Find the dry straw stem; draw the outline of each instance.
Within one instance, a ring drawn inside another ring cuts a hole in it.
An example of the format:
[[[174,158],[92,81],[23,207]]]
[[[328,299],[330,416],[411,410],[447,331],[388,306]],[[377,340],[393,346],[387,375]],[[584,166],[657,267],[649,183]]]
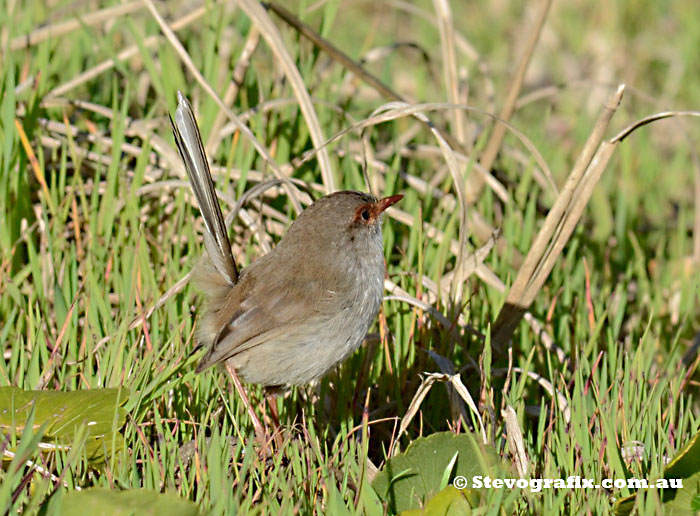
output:
[[[150,123],[150,122],[129,117],[124,117],[124,135],[131,137],[137,136],[144,141],[148,141],[152,150],[157,152],[169,164],[172,170],[178,172],[180,177],[186,177],[182,163],[173,146],[153,131],[153,127],[160,128],[161,122]],[[71,106],[83,110],[95,113],[110,120],[123,116],[122,115],[105,106],[82,100],[71,100],[63,98],[52,97],[44,99],[40,105],[43,109],[55,107]],[[147,180],[156,180],[163,172],[161,168],[147,167],[146,174]],[[95,161],[102,163],[108,163],[112,160],[106,155]],[[150,159],[150,163],[159,164],[162,160],[155,158]],[[105,139],[100,142],[106,143]]]
[[[532,371],[527,371],[519,367],[513,367],[512,371],[521,374],[525,374],[529,377],[537,382],[552,398],[556,400],[557,406],[563,417],[566,425],[569,425],[571,421],[571,410],[565,395],[560,391],[556,389],[552,383],[542,376]]]
[[[440,133],[433,125],[423,113],[418,112],[414,114],[418,119],[425,122],[435,137],[442,152],[452,177],[454,185],[457,191],[459,210],[460,223],[459,230],[459,246],[457,252],[455,270],[457,271],[451,284],[451,291],[454,297],[456,304],[459,304],[462,296],[462,290],[465,278],[463,274],[464,270],[464,258],[467,242],[468,221],[467,216],[467,203],[460,172],[455,155],[448,143],[441,137]],[[387,105],[383,106],[388,110],[392,109],[394,106]],[[372,116],[379,114],[379,109],[372,114]],[[406,106],[399,103],[398,108]]]
[[[10,43],[10,51],[25,49],[51,38],[55,38],[61,36],[85,26],[92,26],[111,21],[118,17],[133,13],[143,8],[143,2],[140,0],[136,0],[131,2],[127,2],[90,13],[83,16],[42,27],[26,35],[13,38]]]
[[[290,12],[283,7],[273,2],[264,4],[314,44],[349,71],[369,85],[387,99],[411,105],[411,102],[390,88],[335,46],[312,29],[303,23]],[[468,156],[467,151],[462,144],[443,128],[433,124],[430,129],[437,131],[450,147]]]
[[[403,179],[412,187],[425,196],[429,191],[432,196],[448,203],[451,210],[456,209],[455,198],[448,192],[444,192],[433,183],[419,177],[410,175],[404,172],[400,172]],[[511,199],[506,187],[493,176],[480,167],[478,163],[473,161],[462,153],[455,151],[455,155],[460,165],[465,167],[471,163],[472,170],[482,175],[496,196],[505,204],[509,204]],[[408,138],[404,141],[397,142],[398,151],[401,156],[411,158],[431,158],[442,153],[438,146],[416,143],[410,144],[410,140],[416,135],[411,134],[411,138]],[[393,157],[394,148],[389,146],[376,152],[375,157],[385,159]],[[372,166],[385,172],[389,169],[389,165],[378,159],[368,161]],[[534,171],[538,176],[545,177],[540,172],[539,168],[534,167]]]
[[[481,89],[487,100],[486,110],[490,112],[495,112],[494,100],[495,96],[495,88],[489,67],[487,62],[481,58],[479,51],[453,26],[453,30],[454,42],[457,49],[468,59],[475,62],[476,67],[483,78],[483,82]],[[416,5],[415,3],[398,0],[389,1],[387,5],[410,15],[419,17],[435,26],[436,30],[440,30],[440,25],[438,19],[430,12]],[[460,99],[460,103],[467,103],[467,94],[464,98]],[[468,141],[466,145],[471,145]]]
[[[457,109],[475,112],[491,118],[497,122],[504,125],[518,138],[531,154],[553,191],[556,191],[556,186],[551,172],[544,159],[531,141],[520,131],[507,122],[501,120],[493,114],[468,106],[442,103],[409,104],[403,103],[390,103],[379,108],[367,119],[360,121],[335,135],[323,145],[329,145],[352,131],[362,130],[367,127],[405,116],[413,116],[419,119],[428,126],[438,141],[440,150],[444,155],[459,197],[461,197],[460,212],[460,221],[463,214],[462,209],[467,216],[467,222],[460,224],[460,242],[462,242],[462,232],[466,230],[467,224],[475,224],[468,228],[482,241],[488,241],[495,231],[475,210],[467,210],[466,201],[466,192],[462,191],[462,196],[459,195],[464,186],[459,171],[450,161],[453,157],[460,156],[449,145],[448,141],[443,138],[444,134],[425,117],[425,112]],[[307,152],[298,163],[299,165],[312,158],[319,149],[314,149]],[[497,244],[498,250],[504,250],[509,244],[499,237]],[[400,210],[390,208],[387,212],[392,218],[396,218]],[[480,266],[478,271],[483,273],[484,267]],[[454,253],[459,257],[459,247]],[[518,254],[514,260],[520,261]],[[460,294],[458,290],[452,293]],[[398,219],[405,223],[405,219]]]
[[[278,178],[284,180],[284,184],[296,213],[300,213],[302,209],[297,196],[297,190],[284,173],[265,147],[259,142],[252,132],[227,106],[195,66],[187,52],[173,31],[159,13],[151,0],[143,0],[149,10],[173,48],[189,71],[228,117],[237,127],[240,132],[251,142],[258,153],[262,156]]]
[[[129,59],[134,56],[139,54],[140,50],[138,45],[133,45],[118,53],[116,58],[110,58],[87,70],[79,74],[70,80],[56,87],[49,92],[45,97],[59,97],[82,84],[91,80],[114,67],[116,63]],[[210,9],[207,7],[200,7],[180,18],[172,23],[171,27],[174,31],[178,31],[186,27],[203,16]],[[155,47],[161,39],[159,36],[150,36],[143,41],[143,47],[148,48]],[[143,4],[139,0],[138,4]]]
[[[289,53],[286,48],[279,31],[268,15],[264,7],[256,0],[238,0],[239,5],[257,26],[262,36],[267,42],[282,68],[297,98],[302,113],[306,121],[311,139],[315,147],[320,148],[317,159],[321,170],[321,175],[328,194],[336,190],[336,185],[327,149],[321,148],[326,139],[323,133],[304,82]]]
[[[460,104],[459,82],[455,44],[453,20],[452,13],[449,5],[448,0],[434,0],[433,2],[437,16],[441,41],[441,45],[443,61],[444,78],[448,101],[454,104]],[[471,144],[471,138],[467,136],[467,124],[465,112],[461,110],[456,110],[452,112],[454,130],[458,141],[464,145],[469,149]]]
[[[401,422],[397,436],[390,449],[388,455],[390,457],[399,451],[394,447],[394,443],[402,436],[419,410],[422,403],[432,387],[437,382],[446,382],[450,384],[466,403],[475,415],[479,424],[481,434],[484,444],[488,443],[485,429],[479,412],[469,392],[462,382],[459,374],[452,375],[440,373],[427,373],[422,378],[421,384],[417,390]]]
[[[384,301],[397,300],[419,308],[427,313],[443,326],[443,327],[457,343],[463,343],[463,339],[455,328],[455,322],[450,321],[445,315],[433,306],[440,296],[444,294],[435,282],[425,276],[421,276],[421,283],[427,290],[427,302],[418,299],[388,279],[384,279],[384,289],[392,295],[385,296]],[[554,343],[554,339],[544,330],[543,324],[527,311],[523,317],[534,333],[548,351],[555,353],[562,364],[568,363],[568,358],[565,352]],[[492,275],[485,279],[482,275],[480,278],[500,292],[505,292],[505,284],[485,266],[481,268]],[[459,313],[456,324],[472,335],[483,340],[483,334],[468,325],[463,313]],[[478,263],[479,258],[479,250],[474,255],[470,255],[466,263]],[[476,370],[478,366],[470,356],[466,356]],[[478,274],[479,269],[473,271]]]
[[[509,89],[505,102],[499,114],[501,120],[509,120],[514,112],[514,108],[524,81],[525,75],[550,9],[552,0],[542,0],[538,15],[517,68]],[[498,124],[493,130],[479,161],[485,170],[490,170],[501,146],[505,133],[505,126]],[[472,203],[478,199],[483,188],[483,180],[478,176],[471,174],[467,180],[468,199]]]
[[[511,453],[514,459],[515,466],[518,473],[521,478],[525,478],[528,474],[529,466],[529,460],[525,448],[522,432],[519,425],[516,412],[511,405],[507,405],[501,412],[505,422],[507,439]]]
[[[611,139],[611,143],[617,143],[622,141],[629,136],[632,132],[641,127],[654,122],[668,118],[677,117],[683,117],[687,116],[692,117],[700,117],[700,111],[665,111],[650,115],[639,120],[628,126]]]
[[[168,163],[173,171],[180,172],[180,176],[184,178],[184,171],[181,167],[181,162],[170,145],[162,138],[155,134],[141,121],[126,117],[125,122],[125,135],[131,137],[139,137],[144,141],[148,141],[152,150],[148,160],[150,164],[146,166],[145,177],[146,181],[155,181],[162,176],[163,170],[162,166],[163,162]],[[60,148],[62,141],[84,135],[84,131],[71,124],[55,122],[40,118],[37,122],[52,135],[40,135],[41,144],[51,148]],[[42,108],[51,105],[74,105],[79,108],[93,111],[110,119],[114,119],[115,115],[110,109],[82,101],[70,101],[55,98],[41,104]],[[104,165],[108,165],[112,163],[111,155],[90,151],[76,146],[71,148],[71,153],[78,157],[85,158],[92,162]],[[111,147],[113,139],[100,133],[88,133],[85,139],[90,142],[97,143],[106,147]],[[120,150],[127,155],[137,157],[144,152],[143,148],[133,144],[122,143]]]
[[[542,376],[534,372],[518,367],[511,367],[510,372],[523,374],[536,381],[552,398],[556,403],[556,405],[562,416],[566,425],[569,425],[571,421],[571,410],[568,404],[566,397],[561,391],[557,390],[551,382]],[[495,369],[491,372],[495,375],[505,375],[510,374],[508,369]]]
[[[463,338],[454,328],[454,323],[438,310],[429,303],[419,300],[402,289],[386,278],[384,284],[384,288],[393,294],[384,297],[384,301],[396,300],[419,308],[428,314],[440,323],[456,342],[462,342]],[[471,331],[474,332],[473,328]]]
[[[65,122],[60,122],[44,118],[38,118],[37,121],[42,128],[55,135],[72,139],[79,137],[92,144],[98,144],[111,149],[113,146],[113,138],[99,133],[81,131],[76,125]],[[125,154],[137,157],[143,152],[143,148],[134,144],[123,142],[120,146],[120,150]]]
[[[495,323],[493,337],[494,346],[503,349],[523,315],[538,293],[574,229],[591,195],[593,188],[599,179],[615,147],[617,142],[608,142],[600,143],[607,127],[622,98],[625,85],[620,85],[601,113],[561,192],[536,237],[519,271]]]
[[[319,34],[301,21],[288,10],[275,2],[267,2],[262,4],[274,12],[287,23],[340,64],[377,91],[386,98],[398,101],[405,101],[402,97],[361,66]]]
[[[79,491],[82,489],[79,485],[72,485],[67,481],[62,479],[63,475],[60,478],[54,475],[50,470],[35,462],[27,459],[24,463],[31,471],[35,471],[45,478],[50,478],[54,485],[61,483],[65,488],[72,489]],[[3,456],[10,461],[14,461],[17,457],[15,453],[9,450],[5,449],[3,451]],[[61,448],[55,445],[49,445],[40,442],[37,446],[40,449],[56,450]]]
[[[41,187],[47,204],[52,214],[56,214],[56,209],[47,184],[43,171],[35,154],[22,124],[19,119],[15,118],[14,123],[21,142],[35,176]]]
[[[460,104],[442,103],[429,103],[411,104],[403,102],[390,102],[374,111],[373,115],[352,125],[336,134],[323,145],[328,145],[336,141],[349,132],[359,130],[404,116],[413,116],[419,119],[435,134],[438,141],[442,138],[450,147],[455,157],[464,160],[468,163],[469,158],[457,148],[453,147],[441,130],[430,121],[417,115],[428,111],[461,110],[477,113],[492,119],[497,123],[504,126],[517,137],[522,144],[529,152],[542,173],[545,183],[556,194],[558,190],[553,176],[544,158],[535,146],[524,133],[511,124],[488,112],[481,109]],[[483,227],[484,234],[477,234],[483,240],[487,240],[494,231],[484,220]],[[313,149],[304,154],[300,164],[312,158],[319,149]],[[499,182],[493,178],[492,186],[497,195],[501,186]],[[485,169],[478,167],[473,167],[477,172],[488,175]],[[440,152],[444,154],[443,148],[438,146]],[[390,109],[385,107],[390,105]]]
[[[464,404],[454,387],[448,382],[446,386],[452,420],[455,424],[459,422],[460,419],[466,423],[468,420],[468,415]],[[439,367],[441,373],[448,375],[455,375],[455,366],[453,362],[447,358],[431,350],[427,350],[429,355]]]
[[[223,100],[227,106],[231,106],[236,98],[243,80],[251,62],[251,57],[258,45],[260,36],[260,32],[254,25],[249,32],[238,60],[234,68],[232,75],[232,79],[224,95]],[[221,130],[225,121],[225,113],[219,112],[216,117],[210,133],[209,139],[204,147],[209,155],[214,155],[220,143],[224,139]]]
[[[438,199],[442,208],[450,213],[457,208],[457,201],[454,196],[435,187],[419,177],[400,171],[400,177],[412,188],[422,195],[432,195],[433,199]],[[475,210],[469,210],[467,215],[471,232],[477,236],[478,240],[486,245],[490,245],[494,232],[492,228],[479,212]],[[498,251],[503,254],[510,252],[510,264],[517,269],[522,265],[523,256],[499,235],[495,243]],[[392,168],[386,163],[376,159],[368,159],[367,163],[374,169],[384,173],[388,172]],[[504,187],[498,184],[493,189],[506,205],[511,201]],[[430,154],[441,153],[439,147],[424,145],[418,145],[419,149],[430,149]],[[362,156],[350,154],[358,163],[362,163]],[[463,155],[455,152],[458,161],[467,160]],[[337,150],[338,155],[345,155],[344,150]],[[492,176],[487,175],[487,180],[495,180]],[[473,167],[478,168],[478,163],[472,163]],[[395,211],[390,216],[397,218]],[[402,152],[402,156],[408,154]],[[404,223],[410,224],[410,220]],[[481,267],[480,272],[485,271]],[[503,196],[499,195],[502,190]],[[455,251],[456,256],[457,249],[455,246]],[[455,242],[454,246],[459,245]]]
[[[700,262],[700,167],[698,163],[698,156],[695,150],[691,149],[691,156],[696,168],[694,179],[695,214],[693,228],[693,260],[696,264]],[[674,117],[700,117],[700,111],[665,111],[650,115],[641,119],[630,125],[618,133],[611,141],[616,143],[622,141],[636,129],[653,122]]]

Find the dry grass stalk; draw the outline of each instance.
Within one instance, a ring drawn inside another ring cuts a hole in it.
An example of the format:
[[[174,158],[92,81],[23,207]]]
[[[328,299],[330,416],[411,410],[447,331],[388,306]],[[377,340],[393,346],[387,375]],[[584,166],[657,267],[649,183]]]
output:
[[[446,382],[450,384],[463,399],[475,415],[479,424],[482,437],[484,444],[488,443],[485,429],[479,412],[472,398],[467,389],[462,382],[459,374],[450,375],[442,373],[428,373],[422,379],[421,384],[415,394],[401,422],[395,442],[400,438],[407,429],[413,419],[418,412],[423,401],[432,387],[437,382]],[[388,455],[389,457],[397,451],[393,446]]]
[[[100,10],[57,23],[48,25],[35,30],[29,34],[13,38],[10,43],[10,50],[13,51],[25,49],[51,38],[56,38],[85,26],[93,26],[105,22],[109,22],[118,17],[133,13],[143,9],[143,2],[139,0],[134,0]]]
[[[466,411],[466,408],[455,388],[448,382],[446,385],[452,421],[455,426],[459,423],[460,419],[465,422],[468,421],[468,415]],[[431,350],[427,350],[429,355],[439,367],[441,373],[451,376],[455,374],[455,366],[453,362],[447,358]]]
[[[568,425],[571,421],[571,410],[568,404],[566,397],[561,391],[557,390],[551,382],[542,376],[534,372],[518,367],[512,367],[510,371],[515,373],[524,374],[538,383],[556,402],[556,406],[564,418],[564,422]],[[492,371],[494,375],[504,375],[508,373],[508,370],[504,369],[495,369]]]
[[[692,258],[694,263],[700,263],[700,162],[697,151],[691,147],[693,142],[689,141],[691,148],[691,158],[695,167],[694,184],[695,210],[693,226],[693,253]],[[668,118],[679,117],[700,117],[700,111],[665,111],[650,115],[639,120],[630,125],[618,133],[611,141],[615,143],[620,142],[628,136],[635,130],[645,125]]]
[[[511,453],[513,457],[516,469],[521,478],[527,478],[529,467],[529,460],[525,448],[522,432],[517,419],[517,415],[514,409],[511,405],[507,405],[501,412],[505,422],[507,439]]]
[[[339,49],[333,45],[319,34],[301,21],[289,11],[282,6],[274,2],[270,2],[265,5],[288,24],[349,71],[376,90],[384,97],[392,100],[405,101],[400,95],[387,86],[375,76],[368,72],[361,66]]]
[[[237,96],[251,62],[251,58],[257,47],[260,36],[260,32],[254,25],[250,30],[247,37],[239,58],[236,64],[232,75],[232,79],[224,95],[223,100],[226,105],[232,106]],[[221,133],[226,118],[224,112],[219,112],[216,117],[214,123],[211,128],[209,138],[205,146],[208,155],[214,155],[223,137]]]
[[[327,149],[321,148],[326,140],[302,77],[287,49],[277,28],[270,18],[265,8],[256,0],[239,0],[238,4],[241,8],[251,19],[258,29],[272,51],[290,83],[298,102],[299,107],[306,122],[314,147],[320,148],[317,158],[324,184],[328,193],[337,190],[336,184]]]
[[[488,63],[482,57],[480,53],[474,45],[468,41],[466,37],[453,25],[453,36],[456,49],[465,57],[469,60],[474,62],[483,79],[483,83],[480,88],[486,99],[485,110],[491,112],[495,112],[494,97],[495,99],[495,87]],[[435,28],[439,30],[440,26],[438,19],[430,12],[413,3],[399,0],[394,0],[387,3],[391,7],[432,24]],[[463,91],[463,95],[460,99],[460,103],[467,103],[468,94]]]
[[[373,75],[365,70],[363,66],[356,62],[297,18],[283,7],[273,2],[269,2],[268,7],[299,32],[349,71],[372,87],[384,97],[394,101],[410,104],[412,102],[391,89]],[[443,128],[434,124],[429,126],[433,130],[437,131],[442,139],[446,141],[450,148],[463,154],[469,155],[463,144]]]
[[[612,154],[616,143],[606,142],[600,143],[608,125],[621,100],[625,85],[620,85],[600,115],[560,194],[537,235],[519,271],[495,323],[493,336],[494,346],[503,349],[523,315],[538,293],[574,229],[589,199],[593,189]]]
[[[244,136],[250,141],[258,153],[262,156],[273,171],[276,177],[285,181],[284,185],[294,208],[298,214],[302,211],[297,194],[297,189],[288,178],[266,148],[258,140],[251,131],[227,106],[197,68],[189,55],[173,31],[160,14],[151,0],[143,0],[169,42],[183,63],[197,81],[210,96]],[[319,157],[319,163],[323,162]]]
[[[117,54],[116,58],[110,58],[87,70],[77,75],[68,81],[52,89],[45,97],[60,97],[82,84],[95,78],[114,67],[116,63],[129,59],[134,56],[139,54],[140,50],[138,45],[131,45]],[[209,8],[205,6],[194,10],[173,22],[171,27],[174,31],[178,31],[186,27],[199,19],[207,12]],[[151,48],[156,46],[161,39],[160,37],[155,35],[144,39],[143,44],[144,48]]]
[[[445,86],[447,93],[448,102],[455,104],[460,104],[460,99],[459,82],[455,44],[453,18],[449,4],[447,0],[434,0],[433,2],[437,16],[441,41],[442,56]],[[455,110],[451,112],[453,128],[458,141],[462,144],[468,147],[471,143],[470,139],[467,135],[467,126],[466,113],[461,110]]]
[[[552,0],[543,0],[536,20],[512,81],[504,104],[499,114],[501,120],[508,121],[512,115],[533,53],[538,42],[543,27],[549,12]],[[490,170],[502,144],[505,133],[505,127],[501,124],[497,124],[494,128],[479,161],[484,169]],[[468,177],[467,186],[468,199],[472,204],[479,198],[483,185],[483,180],[478,176],[473,174]]]

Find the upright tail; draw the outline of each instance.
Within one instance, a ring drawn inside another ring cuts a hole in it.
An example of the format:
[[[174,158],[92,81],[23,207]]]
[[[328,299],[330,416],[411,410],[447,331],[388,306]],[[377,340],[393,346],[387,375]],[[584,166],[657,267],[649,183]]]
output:
[[[178,106],[175,113],[175,119],[170,119],[175,140],[179,153],[184,163],[206,227],[204,238],[205,245],[209,256],[216,270],[232,285],[238,280],[238,271],[232,254],[230,242],[228,238],[223,216],[216,195],[214,186],[199,130],[190,105],[182,93],[178,91]]]

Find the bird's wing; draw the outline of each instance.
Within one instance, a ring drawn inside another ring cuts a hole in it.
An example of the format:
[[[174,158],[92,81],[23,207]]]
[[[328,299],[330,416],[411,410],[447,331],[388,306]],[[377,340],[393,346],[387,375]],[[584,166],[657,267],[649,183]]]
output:
[[[252,336],[251,338],[245,339],[241,338],[243,332],[237,332],[231,333],[213,344],[207,353],[197,366],[196,371],[200,372],[218,363],[223,362],[237,354],[268,341],[277,339],[294,330],[297,326],[281,325],[276,325]]]
[[[218,329],[218,335],[210,345],[209,350],[197,367],[198,372],[267,341],[282,338],[287,334],[295,333],[300,325],[308,323],[309,319],[322,317],[329,312],[329,301],[336,293],[327,290],[321,296],[315,296],[311,293],[319,292],[318,286],[311,283],[315,280],[301,281],[297,278],[272,278],[268,275],[265,282],[262,278],[247,289],[247,284],[252,271],[244,271],[249,273],[241,276],[239,285],[234,289],[241,292],[240,297],[234,293],[231,297],[229,306],[224,308],[221,313],[233,314],[228,321],[220,321],[214,325]],[[260,267],[257,272],[262,272],[264,268]]]

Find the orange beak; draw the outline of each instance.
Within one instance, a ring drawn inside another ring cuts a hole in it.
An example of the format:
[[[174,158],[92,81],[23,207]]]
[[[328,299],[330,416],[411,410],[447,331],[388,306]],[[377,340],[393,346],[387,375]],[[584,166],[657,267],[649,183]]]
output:
[[[376,202],[375,209],[377,214],[381,213],[385,210],[390,206],[398,202],[403,198],[403,194],[399,194],[391,196],[380,199]]]

